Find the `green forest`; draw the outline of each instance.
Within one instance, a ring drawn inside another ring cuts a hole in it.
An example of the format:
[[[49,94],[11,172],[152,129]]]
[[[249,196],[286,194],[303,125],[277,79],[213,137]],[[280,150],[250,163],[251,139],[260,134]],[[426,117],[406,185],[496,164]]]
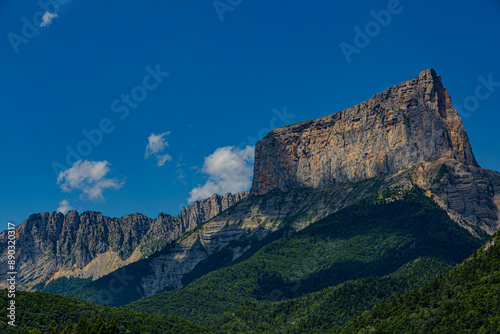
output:
[[[365,312],[351,323],[336,332],[337,334],[358,333],[456,333],[487,334],[500,333],[500,242],[500,235],[498,231],[486,246],[475,252],[473,256],[456,267],[444,277],[436,280],[429,284],[376,306],[370,311]]]
[[[104,334],[127,333],[133,334],[188,333],[210,333],[207,329],[192,322],[175,316],[155,315],[137,312],[122,308],[100,305],[76,299],[43,292],[30,292],[16,291],[16,327],[8,326],[5,322],[1,324],[1,333],[29,333],[33,330],[38,330],[30,333],[47,333],[68,334],[73,333]],[[0,320],[7,319],[7,304],[9,300],[6,290],[0,290]]]
[[[404,293],[415,287],[419,287],[445,274],[451,266],[430,258],[420,258],[405,265],[393,274],[381,277],[369,277],[345,282],[334,287],[330,287],[304,296],[280,302],[271,303],[265,302],[247,302],[229,310],[219,317],[213,327],[216,332],[224,333],[326,333],[338,328],[377,304],[383,301]]]

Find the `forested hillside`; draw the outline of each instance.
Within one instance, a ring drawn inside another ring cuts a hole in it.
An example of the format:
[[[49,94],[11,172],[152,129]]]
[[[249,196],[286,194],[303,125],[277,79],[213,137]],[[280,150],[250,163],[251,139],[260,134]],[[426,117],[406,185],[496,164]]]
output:
[[[136,334],[153,334],[174,333],[178,334],[191,333],[210,333],[207,329],[192,322],[175,316],[153,315],[132,311],[127,309],[100,305],[58,295],[41,292],[27,292],[17,291],[16,296],[16,327],[9,326],[5,323],[0,323],[0,333],[27,333],[32,330],[39,330],[32,333],[45,333],[112,334],[119,333]],[[0,319],[6,321],[8,296],[5,290],[0,290]],[[78,328],[82,331],[72,332]]]
[[[445,212],[419,190],[415,189],[400,191],[386,190],[315,223],[297,233],[289,234],[263,247],[247,260],[210,273],[194,281],[185,288],[159,294],[141,299],[126,306],[134,310],[162,314],[174,314],[207,325],[213,324],[217,317],[230,308],[249,301],[273,302],[297,297],[345,282],[363,277],[384,276],[392,273],[402,266],[420,257],[430,257],[451,265],[461,262],[485,241],[478,239],[449,219]],[[387,291],[389,297],[392,291]]]
[[[217,333],[250,333],[254,334],[289,333],[325,333],[338,328],[366,310],[383,301],[404,293],[415,287],[419,287],[446,273],[452,267],[432,258],[420,258],[405,265],[394,273],[383,277],[369,277],[345,282],[334,287],[327,288],[317,292],[293,299],[273,303],[257,301],[245,303],[239,306],[232,308],[217,318],[214,327]]]
[[[444,277],[402,296],[398,296],[390,301],[376,306],[372,311],[366,312],[351,323],[336,332],[337,334],[366,333],[374,334],[383,333],[456,333],[485,334],[500,333],[500,234],[498,231],[488,243],[471,257],[455,268]]]

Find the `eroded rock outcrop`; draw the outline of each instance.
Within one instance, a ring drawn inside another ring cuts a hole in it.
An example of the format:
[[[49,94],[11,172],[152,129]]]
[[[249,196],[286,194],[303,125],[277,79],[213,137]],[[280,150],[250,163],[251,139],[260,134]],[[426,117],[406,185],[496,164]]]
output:
[[[412,176],[413,183],[423,189],[428,190],[428,195],[442,208],[446,210],[452,219],[475,235],[478,230],[473,227],[478,228],[491,235],[500,228],[500,173],[473,165],[468,165],[451,158],[442,158],[437,160],[426,162],[422,162],[415,166]]]

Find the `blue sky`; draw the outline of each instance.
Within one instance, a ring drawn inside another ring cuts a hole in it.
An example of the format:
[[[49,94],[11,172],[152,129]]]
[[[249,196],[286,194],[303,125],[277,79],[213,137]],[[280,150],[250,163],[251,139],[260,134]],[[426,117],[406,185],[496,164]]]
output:
[[[175,214],[192,199],[199,198],[211,191],[248,188],[251,175],[251,146],[271,128],[321,116],[344,109],[369,98],[387,87],[412,78],[425,68],[433,68],[441,75],[455,105],[462,105],[462,116],[478,161],[483,167],[500,170],[499,142],[500,98],[500,1],[484,0],[471,6],[469,1],[433,1],[423,0],[334,2],[330,1],[265,1],[261,0],[179,1],[22,1],[0,1],[0,107],[1,113],[0,220],[20,223],[32,213],[56,210],[62,203],[82,211],[95,210],[114,217],[139,212],[155,218],[160,211]],[[83,160],[73,166],[78,157],[70,157],[67,164],[68,147]],[[69,170],[54,171],[54,161]],[[356,38],[359,30],[368,36]]]

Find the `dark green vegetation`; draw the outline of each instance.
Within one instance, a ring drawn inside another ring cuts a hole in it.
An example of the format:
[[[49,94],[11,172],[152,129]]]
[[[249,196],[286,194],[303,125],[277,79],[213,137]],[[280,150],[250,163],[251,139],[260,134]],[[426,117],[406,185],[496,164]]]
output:
[[[138,300],[124,307],[105,306],[71,298],[39,292],[17,292],[17,328],[0,329],[1,333],[110,333],[210,333],[208,329],[176,316],[196,321],[220,333],[396,333],[500,333],[500,243],[475,252],[486,240],[475,238],[448,218],[447,214],[417,188],[403,191],[384,190],[321,220],[296,233],[286,226],[262,240],[243,240],[240,246],[250,246],[249,251],[234,262],[229,252],[221,250],[199,264],[184,280],[185,289],[169,291]],[[48,291],[62,293],[87,282],[77,279],[58,279],[44,287]],[[0,291],[0,316],[5,320],[7,294]],[[115,292],[112,297],[127,301],[126,293]],[[126,267],[141,270],[144,262],[140,261]],[[474,252],[473,256],[451,271],[452,266],[469,257]],[[102,280],[102,290],[110,289],[106,280]],[[127,270],[124,275],[135,273]]]
[[[500,232],[497,232],[488,244],[450,272],[444,277],[402,296],[397,297],[388,302],[383,303],[375,307],[372,311],[366,312],[351,323],[337,332],[342,334],[353,333],[458,333],[491,334],[500,332]]]
[[[93,321],[90,323],[86,317],[82,317],[76,324],[69,323],[55,327],[49,327],[46,333],[51,334],[120,334],[120,329],[113,320],[108,323],[103,321],[100,317],[95,317]],[[42,334],[44,333],[40,330],[37,329],[28,331],[28,334]]]
[[[363,278],[342,283],[334,287],[329,288],[297,298],[273,303],[256,301],[252,302],[247,302],[231,309],[218,318],[214,327],[217,333],[326,333],[338,328],[366,310],[370,309],[378,303],[406,292],[413,288],[422,286],[447,272],[452,267],[431,258],[420,258],[410,263],[405,265],[394,273],[387,276]]]
[[[438,173],[433,181],[433,184],[438,183],[442,178],[445,174],[449,173],[448,167],[444,164],[442,164],[438,172]]]
[[[70,333],[76,325],[83,326],[86,319],[93,319],[97,316],[92,325],[107,330],[103,332],[98,331],[94,333],[105,333],[114,334],[117,327],[121,333],[141,334],[152,333],[210,333],[207,329],[191,322],[174,316],[154,315],[132,311],[128,309],[99,305],[76,299],[40,292],[26,292],[18,291],[16,295],[16,327],[7,326],[4,322],[6,322],[8,295],[3,289],[0,293],[0,318],[3,322],[0,326],[0,333],[26,333],[31,330],[39,330],[43,333],[65,333]],[[93,333],[91,330],[82,334]]]
[[[73,278],[61,277],[56,279],[45,285],[45,283],[41,283],[34,286],[34,290],[45,292],[58,294],[62,294],[66,292],[71,290],[76,289],[86,284],[91,282],[92,280],[91,278],[85,279],[77,278]]]
[[[363,277],[384,276],[394,272],[404,265],[420,257],[434,258],[444,263],[453,265],[464,260],[485,241],[473,238],[469,233],[450,220],[444,211],[417,189],[400,192],[386,190],[323,219],[296,233],[287,234],[263,247],[245,261],[209,273],[195,280],[183,289],[162,293],[141,299],[126,306],[135,310],[163,314],[174,314],[207,325],[216,323],[217,317],[232,307],[251,301],[274,302],[297,297],[345,282]],[[392,295],[395,290],[391,289],[379,295],[380,300]],[[345,317],[344,321],[363,311],[363,306],[358,310]],[[374,304],[366,304],[367,309]]]

